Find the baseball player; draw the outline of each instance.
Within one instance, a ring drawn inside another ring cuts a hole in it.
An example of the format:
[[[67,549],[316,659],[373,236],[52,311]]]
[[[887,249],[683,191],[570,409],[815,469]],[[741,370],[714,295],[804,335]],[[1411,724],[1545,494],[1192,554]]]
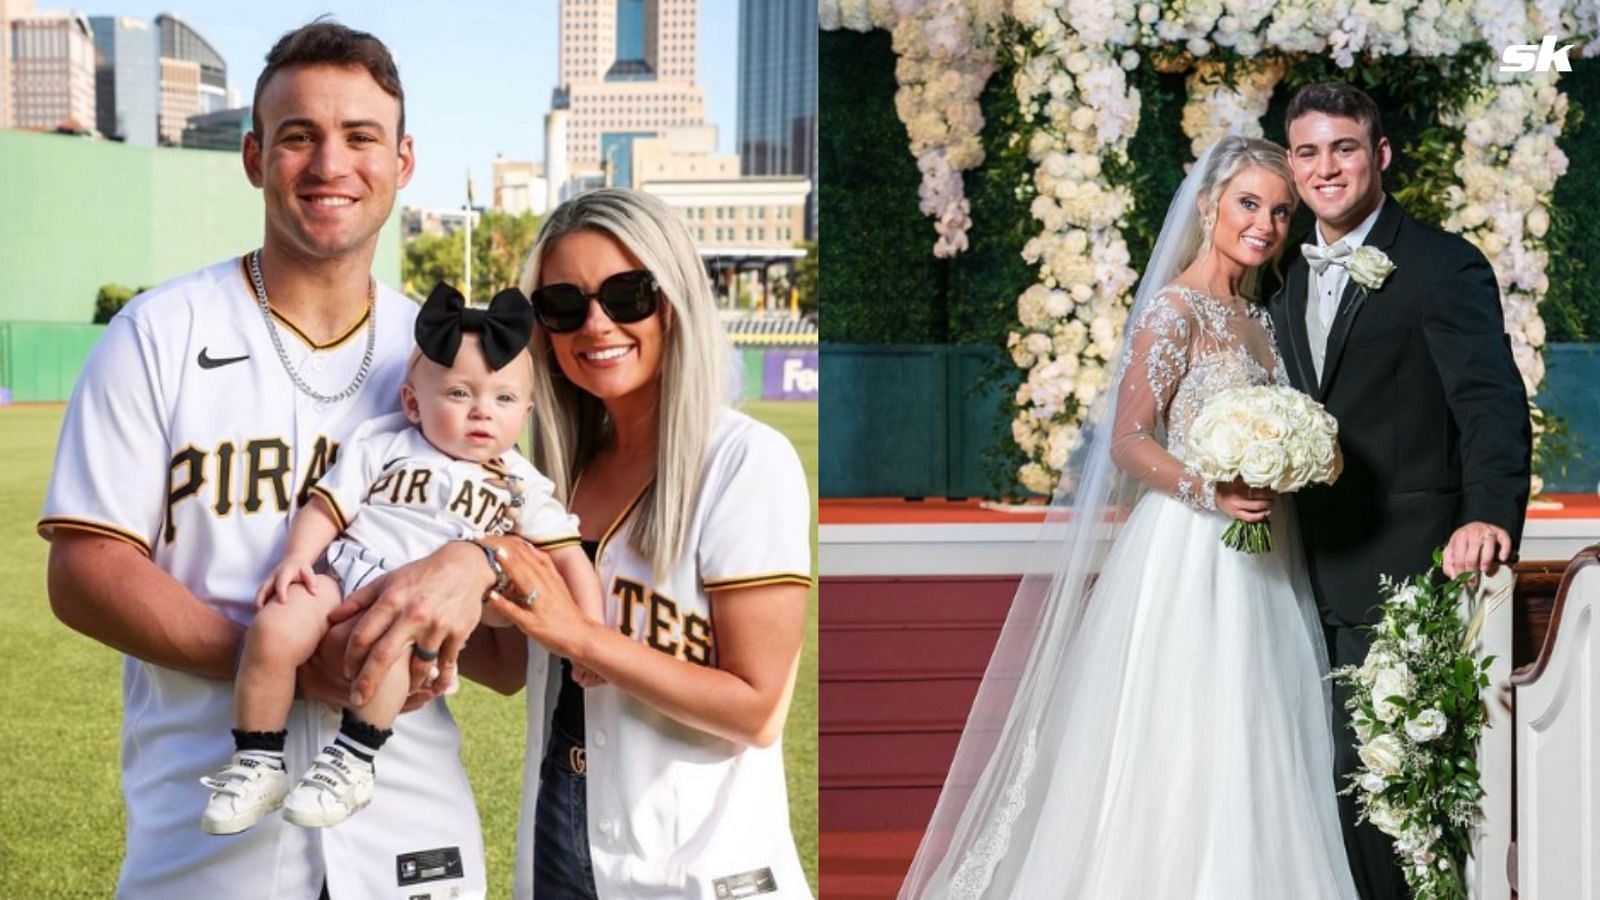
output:
[[[278,820],[235,837],[209,837],[197,825],[205,799],[193,783],[229,751],[233,674],[245,627],[255,615],[254,593],[281,554],[290,513],[308,501],[310,485],[334,463],[340,446],[361,423],[395,411],[411,341],[416,305],[370,278],[378,233],[413,168],[398,76],[387,50],[375,37],[322,21],[286,34],[270,51],[256,88],[254,125],[242,148],[246,172],[263,193],[266,221],[264,249],[167,282],[132,301],[108,326],[80,376],[65,418],[39,530],[50,541],[49,590],[53,610],[66,624],[124,653],[122,759],[127,831],[119,898],[229,897],[236,900],[483,897],[485,888],[480,828],[453,721],[443,702],[428,703],[400,720],[377,780],[405,785],[405,790],[379,791],[371,813],[339,829],[286,829]],[[288,764],[303,769],[338,730],[338,707],[297,700],[289,714]],[[480,592],[487,579],[447,577],[438,562],[408,567],[408,578],[467,593]],[[344,697],[338,664],[301,669],[300,685],[320,697]],[[324,653],[340,653],[348,626],[325,641]]]
[[[416,323],[417,343],[401,393],[404,412],[368,423],[343,446],[339,462],[311,487],[312,501],[293,516],[284,557],[256,594],[259,612],[249,630],[235,683],[235,753],[226,767],[202,782],[213,790],[201,824],[211,834],[232,834],[253,826],[281,804],[288,822],[313,828],[339,824],[371,801],[376,759],[409,692],[409,670],[393,665],[367,703],[344,711],[338,736],[321,751],[291,791],[283,761],[295,669],[307,661],[328,628],[328,615],[346,595],[401,562],[422,558],[448,542],[514,531],[550,554],[576,599],[594,622],[603,620],[598,581],[579,545],[578,521],[553,497],[553,485],[513,448],[531,409],[532,364],[527,349],[533,309],[516,288],[499,293],[486,311],[467,308],[460,293],[440,283],[423,306]],[[324,558],[328,574],[315,573],[312,566]]]

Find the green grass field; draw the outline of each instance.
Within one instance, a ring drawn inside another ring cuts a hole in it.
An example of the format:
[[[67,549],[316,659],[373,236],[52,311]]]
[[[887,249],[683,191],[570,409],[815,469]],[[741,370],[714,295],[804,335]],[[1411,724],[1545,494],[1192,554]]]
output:
[[[119,787],[120,655],[64,627],[51,615],[45,593],[45,544],[33,531],[49,474],[63,406],[0,407],[0,670],[7,692],[0,756],[0,897],[110,897],[121,860],[124,820]],[[488,853],[490,897],[510,895],[523,748],[524,703],[470,684],[451,702],[465,736],[465,758],[478,800]],[[803,662],[784,741],[793,827],[813,890],[816,884],[817,760],[817,601],[812,592]],[[751,403],[745,410],[787,434],[803,458],[812,490],[815,522],[818,434],[816,403]]]

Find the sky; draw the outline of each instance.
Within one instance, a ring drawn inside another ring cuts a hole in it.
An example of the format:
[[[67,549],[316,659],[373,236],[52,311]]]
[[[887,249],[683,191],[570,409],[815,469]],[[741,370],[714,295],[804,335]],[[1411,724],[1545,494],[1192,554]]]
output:
[[[543,123],[557,74],[557,0],[447,0],[349,0],[248,2],[213,0],[38,0],[36,8],[69,8],[91,15],[126,15],[150,21],[164,11],[180,17],[207,39],[227,61],[229,83],[248,105],[266,52],[281,34],[329,12],[345,24],[375,34],[391,48],[406,92],[407,126],[415,141],[418,168],[412,181],[401,193],[398,204],[457,208],[465,202],[466,171],[471,170],[476,204],[487,205],[492,199],[491,162],[497,153],[513,159],[543,160]],[[698,78],[705,90],[708,119],[719,128],[719,153],[735,153],[737,84],[738,0],[700,0]]]

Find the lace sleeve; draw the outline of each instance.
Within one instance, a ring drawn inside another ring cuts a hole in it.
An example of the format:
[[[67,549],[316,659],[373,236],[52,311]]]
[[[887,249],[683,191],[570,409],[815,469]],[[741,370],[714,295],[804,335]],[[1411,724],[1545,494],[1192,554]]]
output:
[[[1192,309],[1180,294],[1165,292],[1156,296],[1132,327],[1125,352],[1110,451],[1115,465],[1150,488],[1168,494],[1199,510],[1215,510],[1214,492],[1198,471],[1169,453],[1156,436],[1173,397],[1187,370],[1197,325]]]

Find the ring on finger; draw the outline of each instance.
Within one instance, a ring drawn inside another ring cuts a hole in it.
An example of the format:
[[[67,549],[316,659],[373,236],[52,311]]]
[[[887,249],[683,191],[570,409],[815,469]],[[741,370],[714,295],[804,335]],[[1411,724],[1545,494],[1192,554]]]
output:
[[[432,662],[437,660],[439,656],[439,650],[428,650],[414,644],[412,647],[412,653],[416,658],[426,662]]]
[[[522,600],[521,603],[524,607],[532,607],[539,597],[540,593],[538,587],[533,587]]]

